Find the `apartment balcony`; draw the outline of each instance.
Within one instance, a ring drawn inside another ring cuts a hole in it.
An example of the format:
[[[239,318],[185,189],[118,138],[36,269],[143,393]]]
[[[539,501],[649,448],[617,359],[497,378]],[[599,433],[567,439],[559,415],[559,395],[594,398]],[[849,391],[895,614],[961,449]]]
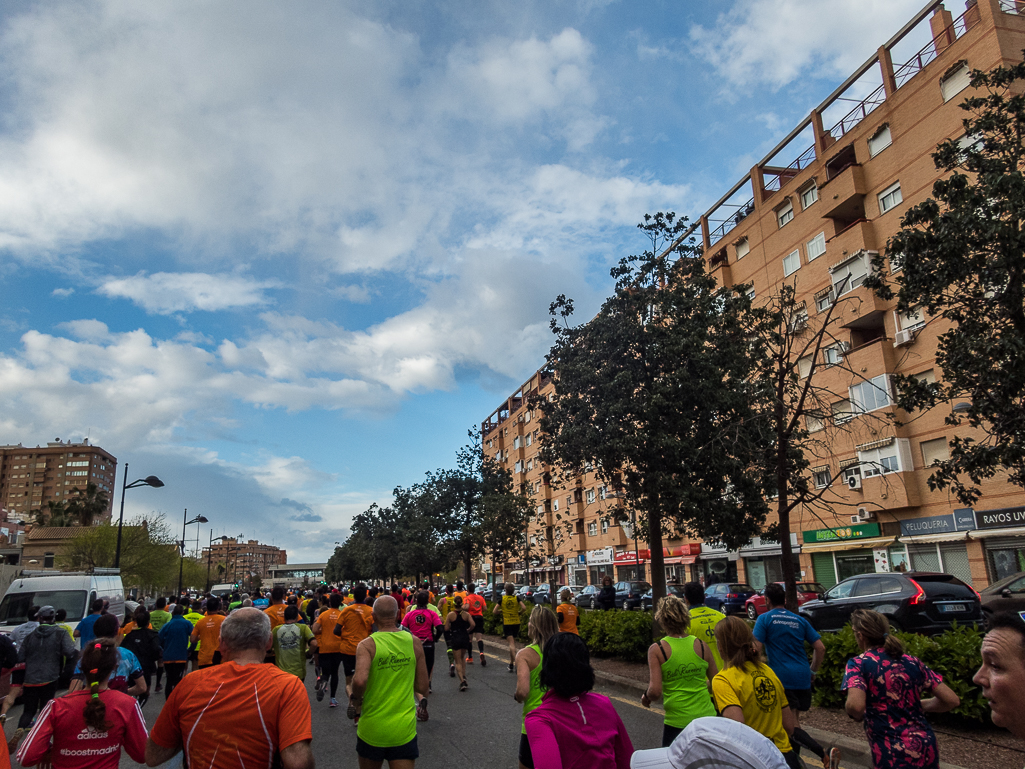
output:
[[[827,242],[827,253],[834,261],[839,258],[863,250],[874,251],[878,248],[874,225],[866,219],[858,219],[848,224],[844,227],[839,226],[843,222],[835,222],[835,233]]]
[[[878,297],[874,290],[863,286],[858,287],[840,296],[834,314],[841,327],[851,329],[852,333],[851,347],[855,348],[885,336],[884,322],[885,314],[889,311],[891,303]]]
[[[865,181],[862,167],[857,164],[849,164],[819,187],[819,197],[824,206],[824,217],[845,222],[853,222],[864,218],[864,198],[868,190]]]

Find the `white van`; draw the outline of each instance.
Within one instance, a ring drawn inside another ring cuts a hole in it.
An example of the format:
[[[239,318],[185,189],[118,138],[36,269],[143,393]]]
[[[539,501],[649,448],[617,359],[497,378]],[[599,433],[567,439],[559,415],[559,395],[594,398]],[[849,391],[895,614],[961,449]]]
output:
[[[27,621],[27,612],[31,606],[41,607],[47,605],[66,610],[67,616],[65,623],[74,628],[88,613],[90,604],[97,598],[103,598],[109,602],[108,612],[121,619],[125,610],[125,596],[119,569],[96,568],[91,572],[60,572],[24,571],[8,588],[0,604],[0,633],[9,633],[17,626]]]
[[[223,598],[230,595],[235,590],[235,586],[233,584],[224,583],[213,585],[210,590],[211,595]]]

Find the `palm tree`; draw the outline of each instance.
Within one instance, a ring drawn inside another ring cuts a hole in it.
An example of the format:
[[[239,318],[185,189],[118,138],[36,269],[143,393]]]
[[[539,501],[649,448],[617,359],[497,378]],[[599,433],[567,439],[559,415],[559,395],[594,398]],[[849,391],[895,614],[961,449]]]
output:
[[[40,525],[50,527],[69,527],[74,525],[75,521],[75,516],[65,508],[64,502],[47,501],[47,512],[40,511]]]
[[[83,526],[91,526],[96,518],[102,518],[107,511],[109,501],[105,492],[99,491],[95,483],[88,482],[85,491],[76,487],[71,490],[76,496],[70,499],[66,505],[67,513],[77,519],[78,523]]]

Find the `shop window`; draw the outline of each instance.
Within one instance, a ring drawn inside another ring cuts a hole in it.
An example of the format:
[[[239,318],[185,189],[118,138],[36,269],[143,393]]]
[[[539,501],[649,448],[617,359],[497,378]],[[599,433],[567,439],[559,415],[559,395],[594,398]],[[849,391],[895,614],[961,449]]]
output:
[[[949,460],[949,450],[946,438],[942,437],[940,438],[921,442],[920,447],[924,466],[929,467],[935,464]]]
[[[810,262],[825,253],[826,249],[825,236],[823,232],[821,232],[805,244],[806,248],[807,260]]]
[[[811,184],[801,190],[799,194],[803,211],[818,200],[818,192],[816,183],[812,180]]]

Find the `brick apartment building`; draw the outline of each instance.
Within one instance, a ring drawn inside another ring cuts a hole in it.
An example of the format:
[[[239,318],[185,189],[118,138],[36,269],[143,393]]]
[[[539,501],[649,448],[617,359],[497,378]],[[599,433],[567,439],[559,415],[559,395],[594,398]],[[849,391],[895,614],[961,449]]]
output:
[[[117,462],[113,455],[85,439],[78,443],[58,439],[42,447],[28,448],[20,444],[0,446],[0,506],[6,513],[6,519],[36,523],[40,509],[45,511],[47,502],[67,501],[73,488],[85,489],[87,482],[95,483],[98,489],[107,495],[108,503],[105,518],[109,520],[112,512]]]
[[[774,295],[784,281],[793,285],[812,318],[838,298],[837,344],[824,351],[816,383],[838,394],[827,417],[845,429],[823,430],[824,448],[812,463],[813,481],[836,502],[831,520],[794,510],[790,535],[799,564],[798,577],[828,586],[857,573],[911,569],[948,571],[978,587],[1025,568],[1025,492],[998,479],[985,484],[975,509],[963,509],[949,493],[928,490],[929,464],[948,455],[948,442],[959,432],[943,423],[948,410],[941,405],[898,428],[879,417],[891,407],[890,375],[897,373],[933,380],[943,375],[934,362],[941,324],[915,312],[903,317],[863,285],[875,253],[883,253],[907,208],[928,198],[938,174],[930,155],[943,139],[965,140],[959,103],[969,94],[969,71],[1020,62],[1025,42],[1025,2],[1014,0],[970,0],[956,19],[940,2],[929,4],[700,218],[698,231],[707,265],[722,285],[752,284],[755,300]],[[530,395],[551,393],[554,385],[539,371],[481,424],[484,451],[512,471],[514,481],[537,502],[528,533],[532,558],[503,564],[501,578],[518,582],[596,583],[606,572],[618,580],[646,576],[647,543],[633,540],[632,526],[615,524],[614,501],[591,471],[566,483],[538,461],[537,415],[525,406]],[[747,581],[757,587],[781,578],[780,544],[757,539],[732,553],[703,542],[669,541],[664,550],[668,580]],[[869,92],[874,82],[879,85],[850,109],[850,95]],[[918,51],[908,45],[921,37],[932,40]],[[573,533],[564,532],[567,514]]]
[[[271,566],[287,564],[287,552],[271,545],[262,544],[255,540],[242,541],[232,538],[225,538],[220,542],[202,549],[201,563],[209,563],[212,567],[212,578],[219,582],[232,583],[244,581],[254,574],[265,581],[271,578]],[[217,571],[217,564],[223,564],[225,568],[223,574]]]

